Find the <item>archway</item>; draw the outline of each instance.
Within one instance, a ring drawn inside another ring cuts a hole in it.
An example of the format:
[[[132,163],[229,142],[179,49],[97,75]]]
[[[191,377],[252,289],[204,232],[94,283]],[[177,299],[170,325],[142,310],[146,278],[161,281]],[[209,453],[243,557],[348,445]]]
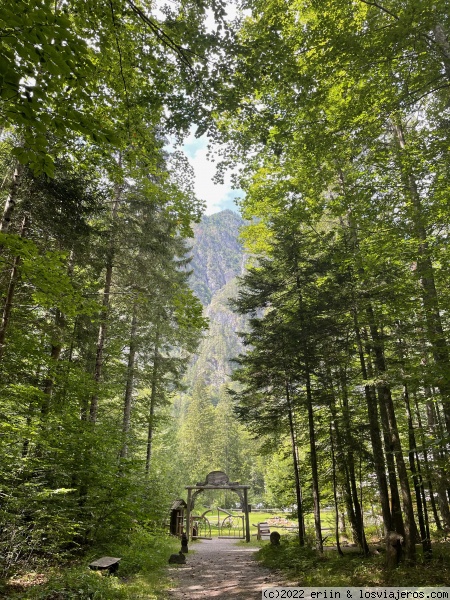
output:
[[[205,482],[200,482],[193,486],[186,486],[185,488],[188,492],[186,522],[187,533],[188,539],[192,540],[192,528],[190,516],[195,504],[196,497],[201,493],[207,490],[227,490],[235,492],[239,496],[244,514],[245,518],[245,536],[246,542],[250,542],[250,532],[248,508],[248,490],[250,486],[246,485],[241,485],[237,482],[230,482],[228,476],[223,471],[212,471],[206,477]]]

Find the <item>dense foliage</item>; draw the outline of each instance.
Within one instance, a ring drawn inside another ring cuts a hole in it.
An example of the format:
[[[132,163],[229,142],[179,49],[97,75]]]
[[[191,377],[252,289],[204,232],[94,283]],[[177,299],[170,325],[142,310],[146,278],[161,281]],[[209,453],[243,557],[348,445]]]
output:
[[[132,0],[86,1],[19,0],[0,8],[0,195],[4,208],[0,224],[0,454],[0,570],[6,576],[28,560],[66,557],[107,540],[124,541],[139,522],[155,528],[182,487],[216,468],[253,484],[252,498],[296,508],[300,546],[314,538],[319,551],[323,544],[322,508],[332,506],[336,516],[335,536],[339,548],[339,518],[348,520],[355,541],[367,555],[368,509],[379,532],[400,535],[407,560],[415,562],[417,540],[430,558],[432,534],[445,536],[450,528],[450,489],[449,208],[449,155],[450,19],[447,2],[422,0],[242,0],[235,20],[225,17],[226,2],[178,1],[162,7]],[[194,196],[191,171],[183,154],[166,148],[169,133],[180,141],[192,123],[221,145],[222,167],[238,166],[236,182],[247,194],[241,205],[250,267],[237,286],[234,276],[242,272],[242,255],[231,251],[239,219],[225,213],[228,230],[198,225],[209,240],[207,283],[199,272],[191,283],[215,325],[189,370],[188,389],[182,390],[183,375],[206,326],[201,305],[189,287],[188,241],[204,207]],[[237,364],[230,397],[220,388],[230,369],[214,357],[229,357],[236,348]],[[242,352],[233,335],[242,328]],[[229,296],[238,316],[229,314]]]
[[[386,531],[396,532],[404,541],[405,557],[414,562],[416,541],[421,540],[425,555],[430,555],[430,530],[447,531],[450,526],[449,500],[450,370],[448,339],[448,158],[449,16],[446,2],[399,1],[303,0],[289,2],[244,1],[247,14],[237,34],[238,45],[231,65],[223,73],[222,105],[216,114],[214,134],[223,144],[224,165],[241,163],[240,184],[247,194],[240,207],[249,224],[244,233],[254,264],[244,278],[236,309],[251,318],[249,332],[243,337],[248,351],[240,357],[235,379],[243,386],[236,395],[238,417],[270,445],[279,437],[290,441],[298,510],[300,544],[305,543],[304,509],[313,511],[317,548],[322,549],[321,507],[328,504],[346,512],[357,542],[366,553],[364,505],[376,503]]]
[[[0,227],[0,283],[2,296],[0,334],[0,444],[1,448],[0,575],[6,576],[28,561],[52,560],[110,541],[120,545],[140,523],[153,530],[161,526],[177,486],[165,466],[171,457],[157,457],[165,436],[157,437],[172,394],[178,389],[188,360],[206,326],[201,305],[187,285],[189,270],[186,239],[192,234],[191,222],[199,220],[203,204],[194,197],[190,167],[182,153],[165,151],[168,133],[182,134],[195,107],[195,81],[203,63],[192,59],[191,44],[201,53],[211,43],[203,27],[204,10],[187,3],[157,18],[133,2],[88,3],[8,2],[0,11],[0,142],[1,198],[5,205]]]

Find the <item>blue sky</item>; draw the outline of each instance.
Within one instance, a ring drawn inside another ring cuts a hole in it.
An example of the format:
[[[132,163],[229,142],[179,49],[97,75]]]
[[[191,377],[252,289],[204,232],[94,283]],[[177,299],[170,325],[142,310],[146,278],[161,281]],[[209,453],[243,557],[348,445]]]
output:
[[[227,209],[238,211],[234,200],[237,196],[242,197],[244,193],[240,190],[233,190],[231,187],[230,176],[226,176],[224,184],[215,184],[212,180],[215,173],[215,164],[207,159],[207,146],[208,140],[206,135],[196,138],[192,130],[190,134],[186,139],[182,148],[194,170],[195,178],[195,191],[198,198],[206,201],[206,214],[212,214]]]

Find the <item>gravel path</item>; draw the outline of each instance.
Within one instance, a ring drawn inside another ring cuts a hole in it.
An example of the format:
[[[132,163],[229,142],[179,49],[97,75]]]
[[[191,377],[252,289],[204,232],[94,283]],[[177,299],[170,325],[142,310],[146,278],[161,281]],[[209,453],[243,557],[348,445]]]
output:
[[[261,600],[261,588],[284,584],[277,578],[277,574],[261,566],[254,558],[255,548],[239,544],[235,540],[214,538],[210,540],[201,540],[189,546],[190,550],[185,565],[172,566],[168,569],[173,580],[173,586],[169,591],[169,598],[175,600],[191,600],[210,598],[221,600]]]

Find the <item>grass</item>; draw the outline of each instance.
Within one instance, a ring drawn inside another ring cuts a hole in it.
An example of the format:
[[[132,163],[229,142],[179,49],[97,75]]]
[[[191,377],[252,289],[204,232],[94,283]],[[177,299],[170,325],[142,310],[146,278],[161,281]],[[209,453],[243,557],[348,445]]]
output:
[[[299,548],[297,540],[283,538],[279,547],[273,546],[266,542],[257,554],[257,559],[265,566],[282,571],[286,578],[297,585],[308,587],[318,587],[331,586],[335,587],[368,586],[450,586],[450,546],[443,544],[435,544],[433,548],[433,559],[426,561],[419,555],[417,564],[413,567],[403,564],[392,570],[387,570],[385,566],[385,556],[381,554],[364,558],[358,554],[350,553],[341,558],[335,551],[328,551],[321,555],[309,548]]]
[[[0,583],[0,597],[12,600],[157,600],[165,597],[170,583],[167,570],[167,561],[170,554],[178,551],[180,546],[179,540],[164,534],[155,535],[140,529],[133,531],[127,544],[109,543],[92,551],[81,560],[49,569],[23,571],[21,576]],[[389,571],[385,567],[385,556],[380,555],[363,558],[355,553],[348,553],[341,559],[335,551],[328,551],[321,555],[309,548],[300,548],[295,537],[284,535],[278,548],[269,543],[256,540],[256,536],[252,536],[250,544],[243,541],[239,543],[255,548],[257,559],[265,566],[282,572],[286,580],[296,585],[312,587],[338,586],[450,586],[450,544],[437,543],[433,545],[433,558],[429,561],[421,560],[420,551],[417,565],[413,568],[403,565]],[[89,570],[88,565],[92,560],[103,555],[122,557],[118,576],[109,577]],[[268,513],[250,513],[250,522],[255,524],[274,517]],[[194,541],[189,550],[196,550]]]
[[[249,518],[251,534],[255,534],[257,530],[256,525],[261,522],[265,522],[280,517],[290,522],[294,526],[298,525],[296,517],[292,517],[289,513],[259,512],[249,512]],[[321,513],[322,526],[324,534],[328,534],[328,545],[335,544],[334,530],[335,526],[334,514],[330,511],[325,511]],[[217,525],[218,518],[217,509],[213,509],[206,516],[210,522],[211,528],[211,533],[212,537],[218,537],[219,533],[219,529]],[[278,527],[272,522],[270,525],[270,531],[277,531],[282,535],[288,535],[290,532],[284,527]],[[312,530],[312,535],[314,538],[313,525],[313,515],[306,515],[306,527]],[[202,514],[208,509],[204,506],[200,506],[196,509],[195,514]],[[234,515],[244,515],[241,511],[232,510],[228,510]],[[226,513],[220,513],[220,520],[225,519]]]
[[[111,544],[106,547],[98,549],[75,564],[45,569],[45,573],[30,571],[22,573],[20,577],[13,578],[0,585],[0,596],[14,600],[156,600],[163,596],[170,583],[166,570],[168,558],[171,553],[178,552],[180,544],[178,540],[162,534],[155,536],[141,529],[132,533],[129,544],[120,545]],[[122,557],[118,576],[109,576],[89,570],[88,563],[102,555],[106,555]]]
[[[276,514],[272,513],[254,512],[249,512],[249,518],[251,534],[256,534],[257,529],[256,526],[259,522],[264,522],[277,516],[280,516],[290,521],[295,525],[297,520],[291,518],[290,515],[286,515],[282,513]],[[219,537],[219,529],[217,526],[217,509],[214,509],[206,515],[211,525],[211,533],[212,537]],[[275,526],[271,526],[271,530],[278,531],[282,534],[286,534],[286,530]],[[197,508],[194,514],[201,514],[208,509],[204,508]],[[243,513],[239,511],[230,511],[234,515],[243,515]],[[225,513],[220,513],[220,518],[221,522],[225,519],[226,515]]]

